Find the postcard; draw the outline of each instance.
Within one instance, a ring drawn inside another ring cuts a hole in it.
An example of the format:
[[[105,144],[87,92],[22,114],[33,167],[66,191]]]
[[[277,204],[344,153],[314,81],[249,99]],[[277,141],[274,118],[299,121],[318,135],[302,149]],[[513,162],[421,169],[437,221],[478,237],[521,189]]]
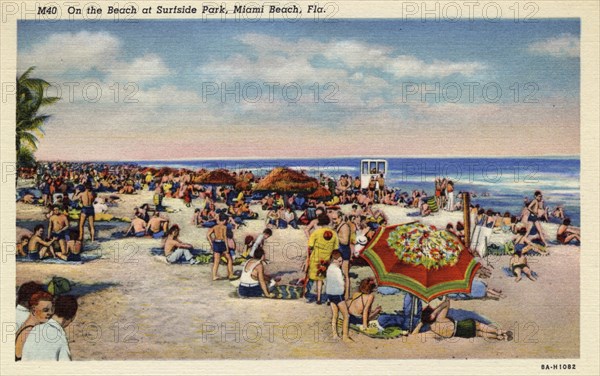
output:
[[[587,2],[243,1],[190,1],[2,2],[2,374],[162,374],[166,373],[221,374],[426,374],[444,369],[450,374],[598,374],[598,344],[598,5]]]

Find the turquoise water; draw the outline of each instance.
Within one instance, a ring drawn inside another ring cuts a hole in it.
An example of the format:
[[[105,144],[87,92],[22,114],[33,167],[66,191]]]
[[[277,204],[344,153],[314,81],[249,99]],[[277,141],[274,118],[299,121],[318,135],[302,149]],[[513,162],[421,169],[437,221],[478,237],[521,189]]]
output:
[[[384,158],[389,162],[385,185],[410,192],[414,189],[424,189],[429,195],[434,193],[433,183],[436,176],[446,177],[454,181],[456,191],[467,191],[476,193],[471,202],[501,212],[508,211],[517,215],[522,207],[524,197],[532,198],[535,189],[543,192],[546,205],[552,209],[558,205],[562,205],[567,216],[571,218],[574,226],[580,224],[580,158]],[[360,158],[322,158],[320,159],[274,159],[157,161],[138,163],[145,166],[160,166],[183,167],[193,169],[208,168],[206,169],[225,168],[232,170],[251,170],[259,175],[264,175],[274,167],[283,166],[304,170],[310,175],[317,177],[322,173],[336,178],[343,174],[357,176],[360,172]]]

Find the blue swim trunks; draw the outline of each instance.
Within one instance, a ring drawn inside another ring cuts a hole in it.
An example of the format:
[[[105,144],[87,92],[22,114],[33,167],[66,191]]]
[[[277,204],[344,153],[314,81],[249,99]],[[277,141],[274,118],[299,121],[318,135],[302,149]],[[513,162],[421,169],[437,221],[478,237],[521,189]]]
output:
[[[216,253],[222,253],[226,251],[227,249],[225,242],[221,240],[215,240],[217,241],[213,241],[213,251]]]
[[[328,293],[328,301],[337,305],[338,304],[344,301],[344,296],[342,295],[329,295]]]
[[[31,252],[29,253],[28,254],[28,258],[31,260],[40,260],[39,253],[40,252]]]
[[[81,210],[81,214],[83,214],[87,216],[93,216],[95,215],[95,211],[93,206],[83,206]]]
[[[135,237],[141,237],[145,236],[145,231],[139,231],[141,232],[137,232],[133,235],[135,235]]]
[[[350,260],[351,254],[351,250],[349,245],[345,245],[341,244],[339,246],[339,250],[342,256],[342,259],[346,261]]]
[[[158,239],[164,237],[165,234],[163,230],[162,230],[155,233],[151,231],[153,230],[148,230],[149,234],[151,234],[154,239]]]
[[[52,232],[51,235],[53,238],[57,238],[59,240],[66,240],[66,231],[63,231],[59,232]]]

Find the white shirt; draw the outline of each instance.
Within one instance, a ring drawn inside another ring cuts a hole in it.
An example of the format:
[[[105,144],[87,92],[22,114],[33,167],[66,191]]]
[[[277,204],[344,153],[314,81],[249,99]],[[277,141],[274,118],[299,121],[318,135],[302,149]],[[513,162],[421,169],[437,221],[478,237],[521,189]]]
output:
[[[30,313],[28,309],[20,305],[16,305],[16,314],[15,318],[16,326],[16,331],[20,330],[19,329],[22,325],[27,319],[29,317]]]
[[[48,322],[35,326],[29,334],[26,341],[23,346],[22,355],[22,361],[71,361],[71,356],[66,333],[60,324],[51,318]]]
[[[344,278],[340,267],[332,263],[328,267],[326,275],[326,287],[325,291],[327,295],[344,295],[345,289]]]
[[[264,233],[261,233],[257,238],[254,243],[251,249],[250,253],[250,257],[254,257],[254,253],[259,246],[262,246],[262,244],[264,241]]]

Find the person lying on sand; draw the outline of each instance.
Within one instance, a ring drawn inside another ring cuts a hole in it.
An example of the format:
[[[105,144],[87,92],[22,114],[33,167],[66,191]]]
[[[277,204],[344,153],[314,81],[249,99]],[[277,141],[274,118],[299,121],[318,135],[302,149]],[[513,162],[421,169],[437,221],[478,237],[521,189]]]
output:
[[[522,278],[522,272],[532,281],[536,281],[536,278],[532,274],[532,272],[528,265],[527,258],[522,254],[521,250],[515,250],[514,254],[511,258],[509,262],[509,266],[515,277],[515,282],[519,282]]]
[[[444,296],[444,301],[435,309],[430,306],[425,307],[421,314],[421,321],[414,330],[412,334],[418,334],[424,324],[430,324],[430,331],[434,333],[437,337],[446,338],[458,337],[461,338],[469,338],[480,337],[499,340],[506,340],[511,341],[513,338],[513,333],[509,331],[505,331],[482,323],[473,319],[468,319],[459,321],[455,321],[447,317],[450,306],[450,301]]]

